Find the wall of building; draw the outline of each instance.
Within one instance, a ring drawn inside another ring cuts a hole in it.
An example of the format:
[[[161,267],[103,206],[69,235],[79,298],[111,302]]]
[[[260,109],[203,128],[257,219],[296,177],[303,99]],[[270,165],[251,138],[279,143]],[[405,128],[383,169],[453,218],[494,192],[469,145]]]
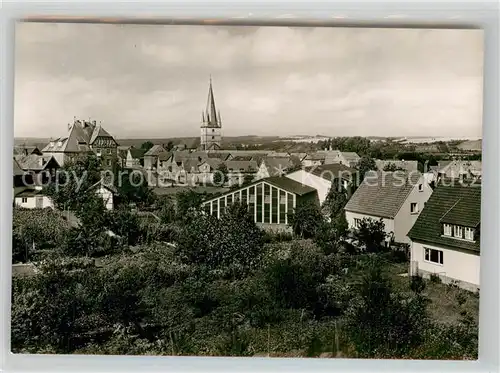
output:
[[[105,206],[108,210],[112,210],[114,207],[113,199],[113,195],[111,191],[106,188],[102,186],[100,186],[96,191],[97,195],[99,195],[103,200],[105,204]]]
[[[419,273],[426,274],[436,274],[442,277],[443,281],[448,282],[452,280],[457,280],[463,282],[462,286],[469,289],[471,285],[477,287],[480,285],[480,256],[475,253],[455,250],[434,245],[424,244],[417,242],[411,242],[411,261],[416,263]],[[443,265],[425,261],[425,248],[440,250],[443,252]]]
[[[221,132],[221,128],[217,128],[201,127],[201,135],[200,140],[201,148],[203,149],[207,148],[212,144],[217,144],[220,148],[221,144],[222,138]]]
[[[355,229],[355,219],[359,219],[361,220],[365,218],[368,218],[376,221],[380,220],[380,217],[373,216],[346,211],[346,219],[349,225],[350,230],[351,229]],[[392,219],[384,218],[382,219],[383,221],[385,226],[385,230],[386,234],[390,234],[394,233],[394,220]]]
[[[316,189],[317,191],[320,204],[323,204],[329,191],[331,187],[331,182],[323,178],[310,173],[303,170],[299,170],[286,175],[286,177],[298,182]]]
[[[432,194],[432,189],[422,175],[416,185],[415,185],[398,212],[394,220],[395,222],[395,242],[410,243],[410,239],[406,236],[414,224],[423,209],[425,204]],[[418,203],[418,213],[411,213],[411,203]],[[419,185],[422,185],[422,191],[419,190]]]
[[[275,226],[288,224],[288,213],[293,211],[296,206],[297,200],[296,195],[276,187],[264,182],[261,182],[247,187],[241,188],[233,192],[222,195],[216,199],[207,201],[202,205],[205,212],[208,214],[214,215],[220,218],[226,206],[238,201],[248,205],[254,216],[254,221],[257,223],[267,224]]]
[[[31,196],[27,197],[23,197],[26,198],[26,202],[23,202],[23,198],[21,197],[16,197],[15,200],[15,204],[20,207],[25,208],[31,209],[38,208],[54,208],[54,205],[52,201],[49,197],[45,196]]]

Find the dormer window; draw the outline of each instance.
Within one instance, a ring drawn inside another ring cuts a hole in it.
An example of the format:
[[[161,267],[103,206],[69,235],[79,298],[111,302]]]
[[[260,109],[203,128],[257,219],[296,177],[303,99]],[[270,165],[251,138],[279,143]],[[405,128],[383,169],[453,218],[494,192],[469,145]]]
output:
[[[455,225],[454,228],[454,237],[459,238],[463,238],[463,234],[462,236],[463,230],[461,226],[459,226]]]
[[[423,191],[423,184],[419,184],[418,187],[418,189],[420,192]]]
[[[444,230],[443,234],[446,236],[451,236],[452,234],[452,226],[449,224],[444,224]]]
[[[468,240],[473,241],[474,239],[474,230],[473,228],[465,227],[464,230],[465,235],[465,239]]]

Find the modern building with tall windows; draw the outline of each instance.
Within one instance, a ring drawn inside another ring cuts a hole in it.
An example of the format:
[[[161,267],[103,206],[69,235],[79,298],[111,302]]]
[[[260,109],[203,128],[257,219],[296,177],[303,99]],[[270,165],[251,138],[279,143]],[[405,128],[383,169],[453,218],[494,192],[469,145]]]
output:
[[[248,205],[249,211],[253,213],[255,222],[264,229],[275,231],[285,231],[290,230],[288,223],[288,214],[292,212],[296,207],[298,203],[319,203],[317,191],[315,188],[302,184],[285,176],[276,176],[259,180],[251,184],[223,194],[208,200],[202,204],[203,209],[207,214],[214,215],[220,218],[226,207],[236,202]]]

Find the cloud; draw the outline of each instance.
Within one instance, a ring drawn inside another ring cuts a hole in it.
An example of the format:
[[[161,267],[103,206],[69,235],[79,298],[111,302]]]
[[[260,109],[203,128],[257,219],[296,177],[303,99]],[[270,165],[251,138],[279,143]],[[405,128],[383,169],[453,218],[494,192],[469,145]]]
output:
[[[481,133],[483,38],[481,30],[360,29],[348,28],[173,26],[67,24],[38,24],[20,23],[16,30],[15,132],[16,136],[59,136],[73,116],[91,117],[101,121],[116,137],[133,136],[142,137],[197,136],[202,112],[205,107],[209,75],[213,76],[216,104],[223,118],[223,130],[225,135],[320,133],[336,135],[390,135],[477,136]]]

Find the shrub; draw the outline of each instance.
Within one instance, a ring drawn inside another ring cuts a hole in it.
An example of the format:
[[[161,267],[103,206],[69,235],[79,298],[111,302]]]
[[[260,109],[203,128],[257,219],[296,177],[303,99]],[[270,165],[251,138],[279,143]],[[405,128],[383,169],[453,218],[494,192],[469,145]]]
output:
[[[422,277],[418,275],[413,275],[415,276],[411,276],[410,283],[410,289],[417,294],[419,294],[425,289],[426,285],[425,281]]]
[[[437,274],[434,273],[430,274],[430,281],[434,283],[441,283],[442,281],[439,275]]]

